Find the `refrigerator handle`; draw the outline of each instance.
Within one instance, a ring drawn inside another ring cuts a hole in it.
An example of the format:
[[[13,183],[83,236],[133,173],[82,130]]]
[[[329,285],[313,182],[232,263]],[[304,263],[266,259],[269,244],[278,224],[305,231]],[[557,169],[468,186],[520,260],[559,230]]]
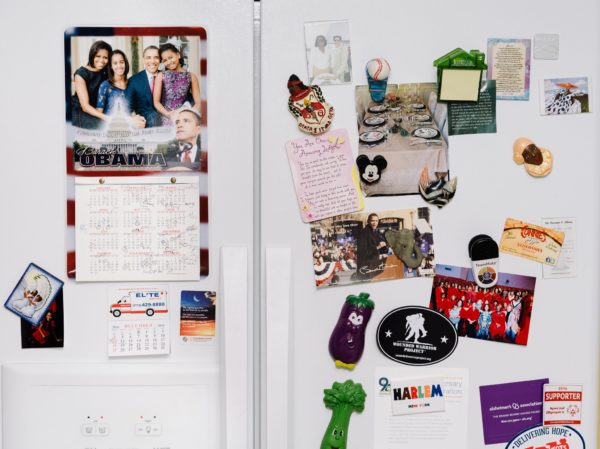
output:
[[[221,259],[222,263],[221,288],[223,299],[218,306],[222,313],[222,333],[223,341],[221,347],[225,381],[222,389],[225,399],[225,410],[220,413],[224,418],[224,430],[225,444],[221,446],[230,449],[246,449],[252,447],[252,435],[251,431],[253,422],[252,403],[253,379],[249,364],[249,356],[252,352],[252,330],[248,326],[249,314],[248,256],[246,247],[223,247],[221,251]]]
[[[293,440],[288,430],[288,416],[290,391],[289,354],[289,336],[291,294],[292,290],[291,280],[291,248],[266,248],[266,443],[266,449],[288,448]]]

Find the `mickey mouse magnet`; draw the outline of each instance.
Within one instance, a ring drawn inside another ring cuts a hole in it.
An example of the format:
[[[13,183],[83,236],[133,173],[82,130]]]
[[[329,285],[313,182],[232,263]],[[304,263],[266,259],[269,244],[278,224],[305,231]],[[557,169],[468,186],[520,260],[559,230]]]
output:
[[[361,181],[370,184],[377,183],[381,178],[381,172],[388,166],[386,159],[380,155],[375,156],[372,161],[368,156],[362,154],[356,160],[356,164],[359,170],[359,174]]]

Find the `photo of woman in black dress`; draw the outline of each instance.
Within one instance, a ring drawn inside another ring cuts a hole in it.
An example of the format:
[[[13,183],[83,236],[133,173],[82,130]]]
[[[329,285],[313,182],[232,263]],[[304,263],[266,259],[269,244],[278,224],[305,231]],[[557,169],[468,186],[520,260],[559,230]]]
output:
[[[75,71],[74,81],[75,87],[75,92],[72,98],[72,122],[74,126],[87,129],[96,129],[100,127],[104,114],[97,109],[98,92],[101,84],[108,78],[108,74],[107,70],[112,48],[109,44],[101,40],[97,40],[90,48],[87,65],[81,67]]]

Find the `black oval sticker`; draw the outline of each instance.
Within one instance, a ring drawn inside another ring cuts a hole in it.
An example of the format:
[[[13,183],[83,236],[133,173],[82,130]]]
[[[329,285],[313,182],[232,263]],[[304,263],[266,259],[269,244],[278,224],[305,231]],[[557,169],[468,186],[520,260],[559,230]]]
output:
[[[388,313],[379,324],[376,335],[378,347],[387,357],[402,364],[413,365],[429,365],[442,361],[451,355],[457,346],[458,338],[456,330],[450,321],[443,315],[427,308],[418,306],[409,306],[396,309]]]

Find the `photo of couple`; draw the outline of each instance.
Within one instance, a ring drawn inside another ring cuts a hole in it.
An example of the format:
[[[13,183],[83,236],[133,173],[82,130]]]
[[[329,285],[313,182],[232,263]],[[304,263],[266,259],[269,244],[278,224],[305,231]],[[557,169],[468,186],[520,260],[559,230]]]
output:
[[[187,33],[195,32],[199,35],[111,36],[70,36],[70,53],[67,57],[67,74],[70,87],[67,118],[71,121],[75,169],[168,169],[201,170],[206,158],[202,151],[201,129],[205,126],[203,106],[207,107],[202,86],[206,81],[206,74],[202,73],[201,40],[202,29],[185,29]]]

